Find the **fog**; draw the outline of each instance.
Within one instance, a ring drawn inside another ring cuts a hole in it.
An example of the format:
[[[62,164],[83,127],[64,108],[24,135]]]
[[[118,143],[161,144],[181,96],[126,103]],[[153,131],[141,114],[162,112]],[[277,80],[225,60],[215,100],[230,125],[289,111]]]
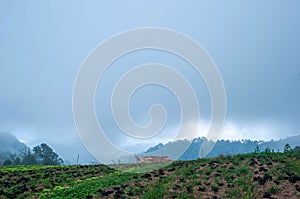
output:
[[[31,147],[43,142],[49,143],[63,158],[75,162],[79,153],[82,162],[89,162],[93,160],[81,142],[75,127],[72,110],[72,95],[74,81],[82,63],[96,45],[115,34],[134,28],[149,27],[161,27],[177,30],[191,37],[204,47],[217,66],[223,79],[227,98],[227,109],[225,125],[220,139],[254,139],[263,140],[278,139],[300,134],[300,37],[300,15],[299,11],[300,2],[295,1],[287,3],[278,1],[219,2],[215,1],[190,3],[179,1],[152,1],[145,3],[138,1],[122,2],[112,1],[104,3],[96,1],[90,3],[67,1],[36,2],[30,1],[23,2],[1,1],[0,9],[0,130],[9,132]],[[180,118],[180,110],[176,96],[162,87],[151,85],[143,87],[133,95],[129,102],[129,109],[134,121],[142,125],[149,123],[148,110],[152,104],[163,104],[168,114],[168,119],[160,135],[149,140],[135,140],[123,134],[115,125],[110,107],[111,94],[115,84],[123,73],[138,65],[152,62],[168,64],[185,76],[196,91],[199,102],[201,118],[189,121],[199,123],[200,127],[197,131],[199,136],[205,136],[209,125],[210,115],[210,96],[202,77],[196,74],[190,65],[176,56],[169,53],[152,50],[145,50],[126,55],[111,65],[101,81],[106,83],[98,86],[95,105],[98,118],[109,138],[117,145],[132,152],[142,151],[160,142],[165,143],[174,137]]]

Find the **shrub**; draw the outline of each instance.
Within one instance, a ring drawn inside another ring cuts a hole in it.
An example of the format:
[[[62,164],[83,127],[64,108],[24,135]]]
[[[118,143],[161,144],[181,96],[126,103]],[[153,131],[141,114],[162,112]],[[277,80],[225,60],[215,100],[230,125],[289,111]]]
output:
[[[12,165],[12,161],[10,160],[6,160],[3,162],[3,166],[8,166]]]
[[[287,143],[284,148],[284,153],[286,153],[292,151],[291,146]]]

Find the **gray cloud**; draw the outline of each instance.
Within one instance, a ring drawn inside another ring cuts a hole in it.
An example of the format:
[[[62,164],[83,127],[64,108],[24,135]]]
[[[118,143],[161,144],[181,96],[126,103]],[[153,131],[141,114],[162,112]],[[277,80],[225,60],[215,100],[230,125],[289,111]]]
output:
[[[72,116],[72,97],[73,83],[80,65],[88,54],[97,44],[113,34],[132,28],[148,26],[158,26],[170,28],[180,31],[192,37],[206,49],[217,65],[223,77],[227,93],[227,115],[228,133],[240,130],[245,138],[278,138],[300,133],[299,121],[300,117],[300,59],[299,55],[300,47],[300,19],[298,9],[300,2],[275,3],[271,1],[239,2],[199,2],[189,3],[178,1],[153,2],[144,4],[138,1],[130,3],[120,2],[85,4],[55,1],[50,4],[30,1],[15,5],[10,2],[0,2],[0,9],[0,94],[0,131],[9,131],[32,146],[41,142],[49,142],[62,154],[72,160],[74,154],[83,153],[84,149],[80,142],[75,129]],[[203,80],[197,76],[187,63],[167,53],[145,51],[130,55],[114,65],[103,79],[106,83],[102,91],[100,86],[95,99],[99,99],[99,95],[109,96],[115,81],[131,67],[154,61],[170,65],[187,77],[196,90],[200,103],[200,111],[204,121],[210,119],[210,99]],[[142,124],[148,122],[147,111],[152,102],[165,104],[169,115],[165,132],[169,132],[178,126],[178,105],[174,96],[158,87],[148,87],[134,95],[130,104],[133,118]],[[103,110],[98,116],[105,125],[112,138],[117,142],[123,142],[111,117],[110,107],[101,104],[96,104],[97,111]],[[162,141],[170,137],[171,133],[157,139]],[[253,130],[255,135],[250,134]]]

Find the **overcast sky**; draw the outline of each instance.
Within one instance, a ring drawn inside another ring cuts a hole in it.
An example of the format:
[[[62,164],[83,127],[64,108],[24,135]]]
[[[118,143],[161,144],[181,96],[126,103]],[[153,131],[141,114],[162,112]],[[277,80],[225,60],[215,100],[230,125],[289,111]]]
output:
[[[30,146],[46,141],[60,153],[72,160],[80,153],[86,154],[85,149],[81,143],[75,128],[72,112],[72,94],[74,81],[81,64],[95,46],[109,37],[123,31],[135,28],[148,27],[162,27],[177,30],[191,37],[204,47],[218,67],[223,79],[227,96],[227,117],[221,138],[230,139],[278,139],[300,134],[300,25],[299,1],[210,1],[137,1],[108,1],[104,4],[99,1],[47,1],[0,1],[0,131],[8,131]],[[136,65],[152,62],[168,64],[185,75],[197,92],[201,114],[199,136],[204,135],[210,119],[210,98],[203,81],[186,63],[176,56],[162,52],[147,50],[130,54],[113,64],[104,77],[105,86],[98,88],[96,96],[96,106],[98,118],[102,123],[109,137],[126,148],[134,146],[131,150],[146,148],[158,142],[167,142],[178,127],[180,109],[175,97],[169,91],[157,86],[148,86],[135,93],[130,102],[130,108],[133,118],[138,124],[148,124],[148,108],[155,103],[162,103],[168,112],[167,124],[159,137],[151,140],[135,142],[131,139],[123,136],[114,125],[109,106],[111,92],[114,84],[123,73]],[[104,95],[104,103],[98,103]]]

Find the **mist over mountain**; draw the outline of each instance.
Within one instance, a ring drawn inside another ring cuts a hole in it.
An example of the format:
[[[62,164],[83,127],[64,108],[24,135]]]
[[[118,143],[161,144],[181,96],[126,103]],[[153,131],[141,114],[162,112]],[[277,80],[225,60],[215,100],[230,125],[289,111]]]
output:
[[[7,132],[0,132],[0,165],[2,165],[3,161],[9,159],[12,154],[20,154],[27,146],[23,143],[21,142],[15,137],[11,134]]]
[[[285,144],[289,143],[292,148],[300,145],[300,135],[296,136],[288,137],[284,139],[267,141],[249,140],[218,140],[215,144],[213,148],[205,157],[216,157],[222,154],[225,155],[229,154],[232,155],[253,152],[257,145],[262,152],[267,148],[276,151],[283,151]],[[143,153],[136,154],[142,156],[150,155],[163,156],[161,155],[168,156],[172,159],[176,159],[176,151],[180,150],[182,151],[188,145],[187,149],[179,158],[179,160],[193,160],[202,157],[201,150],[202,145],[204,141],[213,143],[209,141],[204,137],[199,137],[192,140],[180,140],[173,142],[169,142],[165,144],[160,143],[155,146],[151,147]],[[20,154],[27,145],[19,141],[16,137],[11,134],[7,132],[0,132],[0,163],[9,158],[12,153]],[[136,162],[134,155],[120,158],[121,162],[128,162],[132,163]],[[90,154],[86,161],[80,162],[86,164],[92,162],[99,162],[95,159],[94,159]],[[63,157],[67,159],[68,164],[75,164],[76,162],[72,161],[68,161],[69,157]],[[82,156],[79,158],[83,160],[84,156]]]
[[[7,132],[0,132],[0,152],[4,152],[19,153],[26,147],[26,145],[18,140],[16,137],[11,134]]]
[[[268,141],[246,140],[235,141],[225,140],[218,140],[215,144],[213,148],[205,157],[216,157],[222,154],[225,155],[229,154],[232,155],[253,152],[257,145],[262,152],[267,148],[276,151],[282,151],[287,143],[293,148],[296,146],[300,145],[300,135],[296,135],[298,136],[294,136],[274,141],[275,140]],[[166,144],[159,144],[155,146],[150,148],[140,155],[166,155],[174,159],[174,150],[179,150],[185,146],[189,145],[188,149],[181,155],[180,160],[193,160],[202,157],[201,150],[202,145],[204,141],[212,142],[203,137],[202,137],[200,138],[196,138],[190,141],[188,140],[181,140],[174,142],[170,142]],[[165,147],[173,150],[161,150]]]

